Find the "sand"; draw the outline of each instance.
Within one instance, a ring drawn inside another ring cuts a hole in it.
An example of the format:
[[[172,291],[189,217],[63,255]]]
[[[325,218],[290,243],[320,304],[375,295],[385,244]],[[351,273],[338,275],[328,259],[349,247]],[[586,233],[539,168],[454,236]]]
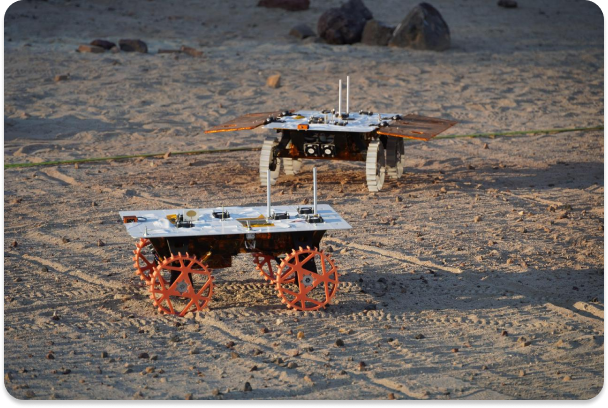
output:
[[[440,399],[590,399],[602,389],[604,352],[603,131],[508,138],[455,139],[407,143],[407,173],[375,195],[366,191],[363,163],[306,162],[301,176],[281,176],[272,194],[275,204],[297,204],[310,197],[312,163],[318,166],[320,201],[333,205],[354,228],[329,234],[323,243],[339,264],[342,283],[334,304],[325,311],[300,313],[285,310],[272,288],[255,273],[250,256],[236,257],[232,268],[216,271],[216,293],[209,310],[184,319],[157,314],[130,264],[134,243],[119,220],[118,210],[265,204],[265,190],[257,185],[258,152],[238,152],[4,170],[4,384],[14,398],[49,399],[252,399]],[[331,108],[337,105],[337,80],[350,75],[352,108],[432,115],[461,122],[445,134],[453,134],[603,125],[603,16],[591,2],[530,1],[511,11],[483,1],[433,1],[451,27],[453,48],[441,53],[363,46],[333,46],[288,38],[289,28],[304,21],[313,27],[321,12],[339,1],[312,2],[310,10],[296,13],[259,8],[255,0],[194,2],[18,2],[5,17],[5,164],[157,152],[261,146],[265,130],[205,135],[204,129],[240,114],[286,108]],[[139,38],[148,43],[150,54],[83,54],[74,49],[96,38]],[[371,8],[378,19],[395,26],[416,2],[386,1]],[[155,53],[160,48],[179,48],[182,44],[202,50],[204,57]],[[281,73],[281,88],[266,87],[267,76]],[[68,80],[55,82],[54,76],[70,74]]]

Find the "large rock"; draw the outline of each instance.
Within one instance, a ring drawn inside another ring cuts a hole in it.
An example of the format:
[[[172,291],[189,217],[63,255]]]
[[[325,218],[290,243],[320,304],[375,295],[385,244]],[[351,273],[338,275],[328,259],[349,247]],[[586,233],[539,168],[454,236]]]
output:
[[[119,42],[120,50],[127,52],[134,52],[147,53],[148,49],[146,43],[140,40],[132,39],[121,39]]]
[[[91,45],[103,48],[105,50],[111,50],[114,46],[115,48],[116,44],[110,41],[99,39],[95,39],[97,40],[93,40],[90,44]]]
[[[308,0],[260,0],[257,7],[276,8],[281,8],[290,11],[301,11],[309,9],[310,1]]]
[[[434,7],[427,3],[421,3],[413,8],[397,28],[392,38],[389,42],[389,46],[403,47],[407,47],[420,50],[427,50],[442,51],[450,48],[450,32],[447,24],[444,20],[441,15]]]
[[[386,25],[376,20],[372,19],[367,22],[363,31],[361,42],[368,45],[373,45],[386,46],[392,37],[395,28]]]
[[[361,0],[350,0],[344,3],[338,8],[333,8],[328,10],[320,16],[318,21],[317,30],[320,37],[328,43],[333,44],[351,44],[361,41],[362,34],[367,21],[372,19],[373,15]]]

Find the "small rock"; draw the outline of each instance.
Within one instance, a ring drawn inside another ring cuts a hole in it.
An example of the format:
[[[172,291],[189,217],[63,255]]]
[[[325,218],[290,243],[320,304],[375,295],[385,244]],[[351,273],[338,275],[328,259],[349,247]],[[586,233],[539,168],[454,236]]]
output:
[[[423,339],[426,337],[422,334],[418,334],[413,338],[420,340],[418,339]]]
[[[304,332],[300,331],[297,334],[297,338],[300,339],[304,339],[305,335]]]
[[[367,366],[365,362],[361,361],[358,365],[359,372],[360,371],[365,371],[366,367]]]
[[[305,381],[312,385],[314,385],[314,383],[310,376],[306,375],[305,374],[304,379]]]
[[[294,362],[290,362],[287,364],[287,368],[289,369],[293,369],[298,367],[298,364]]]
[[[145,352],[143,352],[138,354],[138,358],[143,359],[149,359],[149,354]]]
[[[217,396],[220,395],[220,392],[218,388],[214,388],[211,392],[213,396]]]
[[[488,143],[484,143],[483,149],[489,149],[489,147]]]
[[[52,352],[50,353],[48,353],[46,357],[46,358],[51,360],[55,359],[55,357]]]
[[[66,237],[62,237],[62,242],[65,243],[69,243],[70,241],[70,239]]]
[[[198,348],[193,348],[189,350],[189,354],[194,355],[200,354],[200,350],[199,352]]]
[[[388,399],[391,400],[395,400],[395,396],[394,393],[389,393],[388,395]]]
[[[289,11],[301,11],[308,10],[310,5],[310,0],[260,0],[257,5],[258,7],[273,8],[280,8]]]
[[[281,75],[279,74],[268,76],[266,84],[269,87],[274,88],[278,88],[280,87],[280,83]]]
[[[69,74],[65,75],[57,75],[54,77],[54,81],[57,82],[69,80],[70,76]]]
[[[99,46],[82,44],[78,47],[77,51],[83,53],[104,53],[105,49]]]
[[[563,381],[566,382],[568,382],[572,380],[571,376],[569,375],[567,375],[563,377]]]
[[[231,351],[230,357],[231,355],[231,359],[236,359],[240,358],[240,355],[237,353],[233,351],[232,353]]]
[[[499,0],[497,4],[499,7],[508,8],[517,8],[518,4],[517,1],[513,0]]]
[[[143,41],[136,39],[121,39],[119,42],[120,49],[125,52],[134,52],[147,53],[148,49],[147,45]]]
[[[524,377],[526,374],[524,370],[520,370],[519,373],[519,377]]]
[[[193,395],[192,393],[188,393],[187,395],[186,393],[185,400],[193,400]]]
[[[143,397],[143,395],[141,391],[138,391],[134,393],[133,396],[134,399],[142,399]]]
[[[98,206],[98,204],[94,201],[92,201],[91,206],[94,207]]]
[[[268,333],[269,332],[268,328],[264,327],[263,326],[260,330],[261,333],[264,334]]]
[[[488,370],[488,367],[485,365],[484,365],[480,368],[483,370]]]
[[[203,56],[203,51],[198,50],[194,48],[186,46],[182,46],[180,50],[182,52],[190,56],[195,57],[199,57]]]
[[[116,44],[110,41],[109,41],[98,39],[94,40],[90,43],[93,46],[99,47],[105,50],[110,50],[114,47],[116,47]]]
[[[164,154],[163,158],[166,159],[170,158],[171,157],[171,153],[172,152],[168,151]]]
[[[504,329],[501,333],[501,336],[506,336],[504,337],[508,336],[508,332],[505,330]]]
[[[106,351],[102,351],[101,354],[101,358],[106,358],[108,357],[108,353]]]
[[[255,371],[259,370],[258,369],[257,365],[255,365],[251,367],[249,371],[251,372]]]
[[[366,22],[364,29],[362,33],[362,37],[361,41],[363,44],[375,46],[386,46],[389,42],[396,27],[391,27],[384,24],[374,19],[371,19]]]
[[[230,341],[226,343],[225,346],[227,348],[231,348],[235,346],[235,343],[232,341]]]
[[[304,24],[298,24],[300,25],[295,26],[290,30],[289,35],[290,35],[297,38],[302,40],[309,37],[315,37],[316,35],[315,33],[308,25]]]
[[[12,247],[14,248],[18,246],[18,242],[17,241],[13,241],[11,244]]]
[[[146,367],[145,372],[148,373],[153,373],[155,371],[155,367],[153,366],[148,366],[150,367]]]
[[[482,219],[482,217],[481,216],[477,216],[474,218],[474,222],[476,222],[476,223],[481,221]]]
[[[400,196],[396,196],[395,198],[395,202],[402,202],[402,198]]]
[[[290,356],[295,357],[299,356],[300,352],[298,349],[293,349],[295,350],[291,350],[289,353]]]
[[[459,351],[459,349],[457,348],[452,348],[451,351],[453,353],[458,353]]]
[[[97,247],[102,247],[106,245],[104,241],[100,239],[99,238],[97,245],[99,246]]]
[[[345,345],[343,340],[341,339],[337,339],[335,343],[336,346],[339,347],[344,347]]]
[[[247,382],[244,384],[243,391],[245,392],[249,392],[253,391],[251,386],[249,382]]]
[[[5,374],[4,378],[5,382],[9,383],[12,382],[13,377],[12,374],[8,373],[5,373]]]
[[[388,44],[390,46],[403,47],[407,47],[420,50],[426,50],[443,51],[449,49],[451,44],[450,33],[449,27],[439,12],[431,5],[427,3],[420,3],[412,9],[401,23],[400,23]]]

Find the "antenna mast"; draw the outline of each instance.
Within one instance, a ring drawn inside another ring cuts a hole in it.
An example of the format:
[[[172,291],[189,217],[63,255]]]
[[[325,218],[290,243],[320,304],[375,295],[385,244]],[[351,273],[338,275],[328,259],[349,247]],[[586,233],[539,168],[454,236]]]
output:
[[[313,167],[313,195],[314,193],[313,202],[313,214],[317,214],[317,171],[316,167]]]
[[[349,76],[347,76],[346,85],[346,113],[348,116],[349,112]]]
[[[267,173],[267,218],[270,219],[271,215],[271,181],[270,170],[268,170]]]

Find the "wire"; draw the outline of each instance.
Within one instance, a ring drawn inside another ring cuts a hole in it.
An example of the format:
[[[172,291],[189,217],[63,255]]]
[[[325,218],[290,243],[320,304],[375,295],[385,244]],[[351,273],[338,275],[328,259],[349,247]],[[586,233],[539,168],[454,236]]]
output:
[[[434,139],[476,138],[481,137],[520,136],[527,135],[552,134],[579,131],[586,131],[603,130],[605,126],[572,128],[562,128],[516,131],[483,133],[460,135],[451,135],[439,136]],[[93,158],[41,162],[37,163],[20,163],[4,164],[4,169],[33,167],[54,165],[71,164],[117,160],[123,160],[137,158],[162,157],[167,153],[153,153],[151,154],[143,154]],[[260,151],[261,147],[242,147],[240,148],[186,151],[171,152],[171,155],[195,155],[245,151]]]

